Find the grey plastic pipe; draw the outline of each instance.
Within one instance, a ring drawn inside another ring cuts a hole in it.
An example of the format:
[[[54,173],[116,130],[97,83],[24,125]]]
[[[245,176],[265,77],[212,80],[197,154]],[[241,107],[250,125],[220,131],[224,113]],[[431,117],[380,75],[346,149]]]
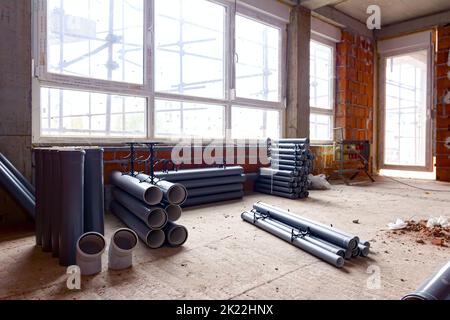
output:
[[[299,188],[289,188],[273,185],[269,184],[271,183],[266,183],[261,181],[257,181],[256,183],[256,187],[269,190],[282,192],[285,193],[299,193]]]
[[[289,182],[281,181],[264,177],[260,177],[257,181],[258,181],[264,184],[274,185],[282,187],[290,188],[294,188],[298,186],[298,182]]]
[[[243,191],[243,185],[242,183],[240,184],[232,184],[215,186],[211,186],[202,188],[198,188],[190,189],[188,191],[189,196],[192,197],[205,196],[213,194],[225,193],[228,192]]]
[[[344,237],[345,238],[350,238],[354,239],[354,246],[349,247],[350,251],[351,251],[356,248],[360,241],[359,237],[356,236],[348,233],[341,230],[322,223],[312,220],[302,216],[295,215],[290,212],[281,209],[262,202],[257,202],[269,207],[270,207],[276,210],[279,210],[294,217],[294,218],[299,219],[311,224],[317,225],[324,228],[329,230],[334,233],[338,234]],[[370,243],[366,242],[362,243],[370,248]]]
[[[240,191],[241,192],[232,192],[213,195],[196,197],[191,197],[184,203],[183,207],[193,206],[212,203],[216,202],[225,201],[243,198],[244,196],[244,192]]]
[[[102,271],[102,255],[104,252],[106,247],[106,243],[105,238],[101,234],[94,232],[88,232],[80,237],[77,242],[76,251],[76,263],[80,268],[82,275],[86,276],[90,276],[98,274]]]
[[[308,138],[297,138],[289,139],[291,138],[287,138],[285,139],[280,139],[274,140],[270,139],[269,142],[272,143],[286,143],[303,144],[308,144],[310,143],[310,139]]]
[[[127,209],[146,224],[150,229],[161,229],[165,226],[168,221],[168,214],[163,208],[159,207],[152,207],[140,201],[118,188],[113,188],[113,195],[114,199]]]
[[[270,154],[270,158],[274,160],[278,160],[295,161],[303,161],[307,160],[307,156],[302,154],[303,155],[296,155],[284,154],[280,154],[276,152],[272,152],[271,150]]]
[[[42,157],[42,153],[40,149],[34,149],[35,176],[36,191],[35,193],[36,197],[35,208],[35,222],[36,244],[38,247],[42,246],[42,194],[43,174],[42,170],[43,168]]]
[[[276,221],[271,219],[259,219],[262,217],[257,213],[243,212],[241,216],[243,220],[256,226],[272,234],[317,257],[339,268],[343,267],[344,263],[344,259],[340,256],[339,256],[316,245],[300,237],[297,238],[292,236],[292,228],[287,228],[282,225]],[[258,219],[255,219],[255,214]],[[287,231],[290,229],[291,231]]]
[[[271,148],[285,149],[296,150],[305,150],[307,146],[305,144],[301,144],[283,143],[272,143],[271,146]]]
[[[188,230],[183,226],[175,224],[171,222],[170,221],[164,229],[167,244],[172,247],[178,247],[184,245],[188,238]]]
[[[256,192],[272,195],[282,197],[289,199],[298,199],[299,197],[299,195],[295,193],[286,193],[278,191],[271,190],[266,188],[262,188],[258,186],[256,186],[255,189]]]
[[[332,252],[336,254],[345,258],[346,253],[346,249],[340,247],[325,241],[319,238],[312,236],[309,236],[305,237],[308,241],[313,240],[317,245],[321,246],[327,250]]]
[[[109,269],[114,270],[124,270],[132,267],[133,263],[133,252],[136,247],[138,243],[138,236],[132,229],[123,228],[114,232],[111,238],[108,255],[108,261]]]
[[[235,175],[237,176],[233,176],[217,178],[196,179],[192,180],[185,180],[178,182],[185,186],[188,190],[195,188],[199,188],[211,186],[215,186],[229,184],[244,183],[246,180],[246,175]],[[190,197],[192,195],[188,192]]]
[[[85,164],[84,212],[84,232],[96,232],[105,235],[104,226],[104,167],[103,160],[104,150],[100,148],[95,148],[91,149],[86,149]]]
[[[53,198],[53,184],[52,186],[53,178],[52,151],[49,149],[43,149],[43,163],[44,161],[43,170],[44,177],[43,186],[43,204],[42,237],[42,251],[48,253],[52,253],[52,228],[51,224],[52,220]],[[76,242],[81,234],[78,234],[75,239],[72,240],[73,244],[72,255],[73,256],[72,261],[75,262],[75,248]]]
[[[178,182],[183,180],[187,180],[200,179],[222,177],[229,176],[240,175],[244,174],[244,169],[239,166],[233,166],[235,167],[219,168],[193,169],[177,171],[167,173],[161,172],[155,173],[155,176],[161,179],[165,179],[172,182]]]
[[[276,175],[264,175],[260,173],[258,176],[259,178],[272,180],[276,181],[289,182],[291,183],[300,181],[301,180],[297,177],[293,177]],[[260,170],[262,170],[261,168]]]
[[[149,248],[153,249],[157,249],[163,246],[165,241],[165,236],[164,231],[160,230],[153,230],[148,227],[145,223],[134,215],[128,210],[116,201],[113,201],[110,206],[111,212],[123,222],[126,226],[134,231],[138,236]]]
[[[61,215],[59,253],[59,261],[61,266],[70,266],[76,264],[76,247],[77,241],[83,234],[84,220],[84,167],[85,151],[81,150],[75,150],[61,149],[60,154],[61,170],[62,174],[61,183]]]
[[[180,205],[184,203],[187,199],[188,193],[186,189],[182,184],[170,182],[165,180],[154,179],[154,185],[158,187],[163,193],[163,199],[171,204]],[[135,177],[141,181],[150,181],[150,176],[143,174],[139,174]]]
[[[51,186],[52,201],[50,202],[51,208],[51,238],[52,256],[56,258],[59,257],[59,240],[60,236],[61,214],[61,185],[62,187],[61,180],[62,179],[61,172],[61,168],[60,155],[58,150],[52,148],[51,153],[52,160],[51,163],[52,167]]]
[[[450,261],[428,280],[427,280],[414,292],[405,296],[402,300],[450,300]]]
[[[170,204],[169,204],[165,206],[165,210],[167,214],[168,218],[168,221],[172,222],[176,222],[177,221],[181,218],[182,214],[182,210],[181,206]]]
[[[297,167],[301,167],[304,165],[304,161],[288,160],[274,158],[270,158],[271,164],[279,166],[280,165],[285,165]]]
[[[295,228],[297,228],[303,231],[309,231],[311,235],[322,239],[345,249],[353,249],[357,248],[359,240],[355,237],[346,237],[320,225],[313,223],[291,213],[264,203],[260,202],[254,204],[254,209],[261,213],[270,215],[274,219],[278,220]]]
[[[123,175],[121,172],[115,171],[111,173],[110,179],[112,184],[118,187],[132,195],[140,200],[145,202],[151,205],[157,205],[162,201],[163,197],[163,193],[160,188],[145,182],[140,182],[140,180],[136,178],[129,175]]]
[[[2,164],[0,162],[0,182],[8,192],[25,210],[31,218],[35,219],[35,202],[23,188],[23,186],[12,176],[10,171]]]
[[[292,177],[290,178],[295,177],[295,175],[294,173],[290,171],[278,170],[270,168],[261,168],[260,170],[260,174],[266,176],[279,176]]]
[[[35,188],[22,174],[2,153],[0,153],[0,160],[4,165],[4,166],[8,168],[27,190],[33,195],[35,195]]]
[[[271,152],[279,154],[288,155],[296,155],[296,156],[304,154],[305,151],[300,149],[289,149],[275,148],[271,148]]]
[[[370,248],[360,243],[361,244],[358,244],[359,255],[363,257],[368,257],[370,253]]]

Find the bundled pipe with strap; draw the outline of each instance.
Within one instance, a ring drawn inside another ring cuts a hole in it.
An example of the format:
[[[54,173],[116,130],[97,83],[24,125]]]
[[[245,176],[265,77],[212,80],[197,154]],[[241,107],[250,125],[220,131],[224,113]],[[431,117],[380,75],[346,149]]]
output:
[[[243,212],[241,216],[243,220],[256,226],[268,232],[317,257],[339,268],[341,268],[344,264],[344,258],[341,256],[318,245],[312,241],[308,241],[306,235],[273,219],[258,212]]]
[[[255,203],[253,208],[259,212],[268,215],[274,219],[303,231],[307,231],[312,235],[335,245],[351,251],[357,249],[359,242],[359,238],[355,236],[347,236],[338,232],[332,228],[312,221],[283,210],[261,202]]]

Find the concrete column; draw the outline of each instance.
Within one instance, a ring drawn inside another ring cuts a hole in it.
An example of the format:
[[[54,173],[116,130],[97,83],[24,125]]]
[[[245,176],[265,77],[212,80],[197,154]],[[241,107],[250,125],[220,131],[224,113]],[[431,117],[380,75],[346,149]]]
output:
[[[311,11],[299,6],[292,9],[288,29],[288,47],[287,68],[288,72],[287,89],[286,133],[287,138],[305,137],[309,137],[310,127],[310,108],[309,104],[310,100],[310,49],[311,27]]]
[[[31,0],[1,0],[0,5],[0,36],[1,42],[0,61],[0,151],[30,180],[32,173],[31,158],[31,31]],[[9,224],[25,219],[25,214],[18,214],[21,210],[0,186],[0,219]]]

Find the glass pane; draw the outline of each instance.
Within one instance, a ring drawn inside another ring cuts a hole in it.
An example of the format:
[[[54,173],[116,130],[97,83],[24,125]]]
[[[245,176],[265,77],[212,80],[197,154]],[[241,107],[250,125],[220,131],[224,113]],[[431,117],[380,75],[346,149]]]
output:
[[[129,97],[98,93],[61,89],[49,88],[41,88],[41,134],[44,136],[68,136],[91,137],[146,137],[146,98]]]
[[[310,105],[311,107],[327,109],[333,109],[334,75],[333,67],[334,51],[332,47],[315,41],[311,41],[310,52]]]
[[[224,107],[216,105],[207,105],[196,103],[192,103],[163,100],[155,100],[155,136],[159,137],[178,138],[188,138],[193,137],[208,138],[224,138]]]
[[[281,31],[278,29],[245,17],[238,15],[236,17],[236,51],[238,61],[236,65],[236,94],[238,97],[268,101],[280,102],[280,72],[279,68],[280,62],[280,47]]]
[[[423,50],[409,54],[388,58],[386,65],[386,85],[385,128],[385,164],[407,166],[426,166],[427,112],[427,105],[426,101],[427,89],[427,51]]]
[[[312,141],[332,141],[333,137],[332,136],[332,125],[333,117],[330,115],[316,114],[312,113],[310,117],[310,136]]]
[[[240,107],[232,107],[232,139],[264,139],[268,138],[277,139],[280,135],[280,129],[279,125],[280,121],[280,112],[278,111],[259,109]]]
[[[225,78],[224,56],[225,26],[226,11],[225,7],[208,1],[200,0],[155,0],[155,40],[156,50],[155,59],[156,91],[170,93],[213,98],[224,98]]]
[[[52,73],[123,82],[143,84],[143,66],[144,56],[143,52],[144,26],[144,0],[86,0],[82,1],[64,0],[48,0],[48,40],[47,47],[48,71]]]

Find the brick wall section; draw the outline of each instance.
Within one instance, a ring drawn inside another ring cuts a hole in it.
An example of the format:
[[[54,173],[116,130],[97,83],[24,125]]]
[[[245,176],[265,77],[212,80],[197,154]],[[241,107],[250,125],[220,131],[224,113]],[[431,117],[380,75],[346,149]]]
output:
[[[436,160],[437,180],[450,182],[450,104],[443,104],[443,98],[447,91],[450,91],[450,68],[449,64],[450,38],[450,25],[446,26],[438,27],[438,51],[436,59],[436,77],[437,99],[436,132]]]
[[[340,127],[345,128],[344,133],[345,139],[367,139],[373,142],[373,113],[374,107],[373,103],[374,91],[374,48],[372,40],[344,31],[342,32],[342,41],[337,44],[336,59],[337,59],[336,68],[336,127]]]

